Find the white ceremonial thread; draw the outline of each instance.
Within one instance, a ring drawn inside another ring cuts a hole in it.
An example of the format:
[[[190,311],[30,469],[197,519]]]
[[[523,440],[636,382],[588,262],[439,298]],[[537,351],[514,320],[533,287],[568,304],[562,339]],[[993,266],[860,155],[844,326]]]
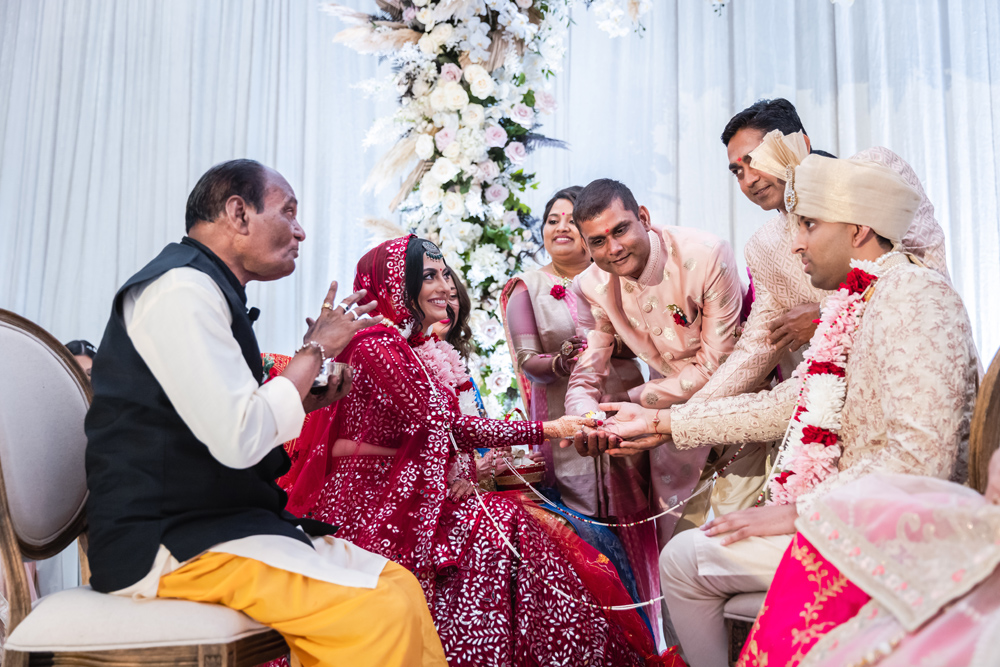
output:
[[[609,523],[573,516],[566,517],[575,520],[579,520],[589,524],[607,527],[629,527],[643,524],[663,517],[685,504],[702,493],[710,487],[718,476],[717,472],[711,479],[706,481],[702,486],[688,497],[658,514],[635,522],[625,523]],[[502,459],[503,462],[518,480],[539,497],[545,503],[562,516],[567,516],[562,509],[543,495],[529,482],[522,477],[510,464],[506,459]],[[731,463],[743,448],[728,462]]]
[[[665,597],[661,595],[651,600],[625,605],[616,605],[608,606],[596,604],[573,596],[555,587],[543,578],[539,577],[541,582],[556,593],[573,602],[604,611],[628,611],[655,604],[659,604]],[[514,555],[523,565],[529,566],[503,532],[486,507],[478,487],[474,486],[474,491],[481,508],[494,527],[501,540]]]

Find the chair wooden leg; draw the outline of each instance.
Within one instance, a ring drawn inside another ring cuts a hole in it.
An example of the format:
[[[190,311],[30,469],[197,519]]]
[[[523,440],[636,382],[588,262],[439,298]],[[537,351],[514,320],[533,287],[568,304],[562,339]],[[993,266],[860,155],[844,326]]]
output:
[[[751,631],[752,624],[744,621],[731,619],[725,619],[726,632],[728,640],[728,647],[729,663],[730,667],[734,666],[738,662],[739,657]]]
[[[2,662],[3,667],[28,667],[29,658],[29,654],[20,652],[8,651],[3,651]]]

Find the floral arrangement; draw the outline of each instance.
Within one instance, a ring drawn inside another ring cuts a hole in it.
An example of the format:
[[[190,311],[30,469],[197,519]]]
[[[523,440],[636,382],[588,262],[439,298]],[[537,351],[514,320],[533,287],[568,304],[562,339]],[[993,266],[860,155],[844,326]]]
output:
[[[538,188],[534,175],[524,170],[528,155],[537,147],[562,144],[539,134],[540,117],[556,110],[551,78],[562,70],[572,0],[376,0],[377,13],[367,14],[330,3],[325,10],[351,24],[334,39],[358,51],[386,57],[395,72],[389,80],[365,82],[361,88],[372,93],[392,91],[400,103],[393,115],[375,121],[364,144],[393,143],[365,183],[365,190],[377,192],[402,178],[402,186],[389,208],[401,211],[402,226],[439,245],[448,264],[463,276],[473,302],[471,325],[476,349],[468,366],[483,391],[487,411],[494,416],[504,413],[517,397],[509,354],[503,349],[504,333],[498,310],[500,291],[509,278],[531,264],[536,245],[529,230],[530,208],[519,199],[526,190]],[[651,0],[592,0],[586,3],[596,14],[600,27],[614,36],[641,29],[640,20],[652,8]]]
[[[841,427],[841,416],[846,396],[846,366],[872,287],[877,280],[879,266],[867,261],[862,268],[854,266],[836,293],[826,300],[817,330],[797,371],[802,381],[796,410],[791,420],[785,442],[774,469],[780,471],[769,480],[770,505],[793,504],[799,498],[838,470],[837,466],[842,450],[838,433]]]

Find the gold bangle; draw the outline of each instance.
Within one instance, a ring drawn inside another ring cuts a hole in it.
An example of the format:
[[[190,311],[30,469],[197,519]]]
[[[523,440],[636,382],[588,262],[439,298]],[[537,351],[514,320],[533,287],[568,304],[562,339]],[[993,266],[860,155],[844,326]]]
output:
[[[557,368],[557,363],[561,357],[558,355],[553,355],[552,360],[551,368],[553,373],[555,377],[564,377],[559,372]]]

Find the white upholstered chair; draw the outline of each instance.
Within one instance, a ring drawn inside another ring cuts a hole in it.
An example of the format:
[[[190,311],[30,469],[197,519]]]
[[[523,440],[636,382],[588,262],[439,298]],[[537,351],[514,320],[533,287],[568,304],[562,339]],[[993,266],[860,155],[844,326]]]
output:
[[[280,635],[243,614],[218,605],[163,599],[140,601],[99,593],[86,586],[47,595],[30,608],[28,583],[21,560],[51,558],[80,535],[84,539],[86,490],[84,417],[92,396],[89,383],[66,348],[41,328],[15,314],[0,309],[0,348],[4,353],[5,370],[0,374],[0,555],[9,586],[10,615],[2,667],[22,667],[26,665],[172,665],[250,667],[287,654],[287,647]]]

